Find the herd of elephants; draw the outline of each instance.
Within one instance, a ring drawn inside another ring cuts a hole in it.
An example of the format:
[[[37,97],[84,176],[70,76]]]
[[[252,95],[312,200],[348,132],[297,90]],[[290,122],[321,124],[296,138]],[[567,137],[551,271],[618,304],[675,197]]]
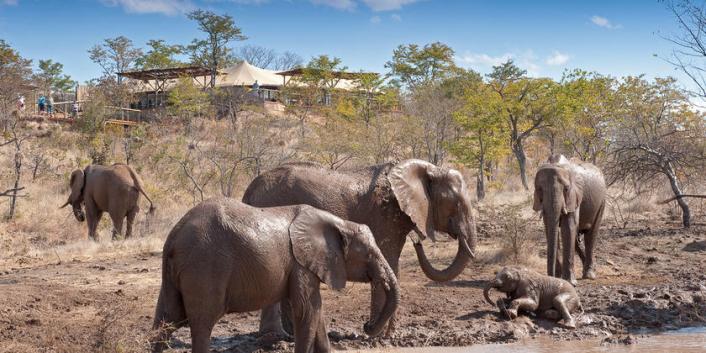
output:
[[[227,198],[216,198],[205,201],[190,210],[176,223],[165,241],[162,257],[162,280],[154,320],[155,335],[151,339],[152,350],[159,353],[167,347],[172,332],[182,326],[190,326],[193,353],[209,352],[211,331],[218,320],[227,313],[261,310],[260,332],[286,337],[285,326],[292,324],[296,353],[329,352],[330,346],[321,305],[320,282],[336,290],[344,287],[347,281],[371,283],[370,319],[364,325],[365,333],[372,336],[395,331],[395,311],[400,303],[399,259],[407,237],[412,240],[421,269],[430,280],[443,282],[456,278],[474,257],[477,238],[470,193],[460,171],[436,166],[421,160],[408,160],[349,171],[335,171],[314,163],[292,163],[279,166],[256,177],[245,191],[242,202]],[[601,171],[591,164],[559,156],[551,156],[536,172],[533,209],[542,213],[547,241],[547,276],[521,267],[504,267],[484,289],[485,299],[512,320],[521,311],[533,312],[572,329],[577,324],[571,313],[581,309],[573,268],[574,253],[578,253],[583,265],[583,278],[595,279],[594,252],[605,204],[606,186]],[[108,212],[113,222],[113,237],[123,232],[123,218],[127,221],[125,237],[130,237],[141,193],[150,201],[150,213],[155,209],[137,173],[128,165],[117,164],[110,166],[91,165],[70,175],[71,193],[65,205],[71,205],[78,221],[87,221],[89,236],[96,240],[96,229],[103,212]],[[440,270],[433,267],[426,256],[422,241],[428,237],[435,241],[437,233],[445,233],[458,242],[456,256],[448,267]],[[492,302],[489,295],[491,288],[506,293],[508,297]],[[579,235],[583,235],[583,248],[579,242]]]

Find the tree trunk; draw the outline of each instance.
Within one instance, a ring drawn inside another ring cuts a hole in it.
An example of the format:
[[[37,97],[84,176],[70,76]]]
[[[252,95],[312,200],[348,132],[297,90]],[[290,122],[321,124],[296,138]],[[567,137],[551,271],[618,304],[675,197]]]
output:
[[[22,160],[22,156],[19,149],[19,145],[16,146],[17,149],[15,153],[15,179],[13,189],[14,189],[11,196],[9,214],[7,219],[13,219],[15,214],[16,206],[16,201],[18,196],[18,192],[21,174]]]
[[[685,228],[690,227],[690,210],[685,198],[681,197],[682,198],[677,198],[677,202],[682,210],[682,223]],[[683,195],[675,174],[670,169],[666,174],[670,182],[670,185],[675,196]]]
[[[527,177],[526,174],[526,157],[522,143],[522,140],[515,140],[512,144],[512,150],[518,162],[518,163],[522,184],[525,190],[529,190]]]

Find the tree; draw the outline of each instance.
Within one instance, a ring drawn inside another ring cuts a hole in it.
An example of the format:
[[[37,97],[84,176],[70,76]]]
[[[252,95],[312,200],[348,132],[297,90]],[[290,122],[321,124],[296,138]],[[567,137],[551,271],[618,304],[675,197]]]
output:
[[[184,53],[185,49],[182,45],[168,45],[164,40],[158,39],[160,40],[148,40],[147,45],[151,48],[144,54],[135,60],[135,66],[142,70],[172,68],[182,66],[185,64],[174,57]]]
[[[31,135],[19,127],[19,117],[17,116],[10,124],[10,129],[6,132],[4,141],[0,142],[0,147],[7,145],[13,146],[14,152],[14,175],[12,187],[0,193],[0,196],[5,196],[10,198],[9,210],[6,219],[10,220],[14,218],[16,211],[17,199],[23,196],[18,193],[25,188],[20,185],[22,177],[23,157],[23,143],[32,137]]]
[[[502,108],[502,101],[489,85],[479,81],[476,85],[467,88],[464,92],[464,103],[462,108],[454,113],[454,118],[466,134],[451,146],[451,153],[456,157],[456,161],[478,170],[476,194],[479,200],[484,199],[486,192],[485,182],[486,172],[491,162],[497,162],[500,158],[508,153],[508,146],[506,142],[505,121]]]
[[[226,46],[233,41],[241,41],[247,39],[242,33],[240,28],[236,26],[232,17],[228,15],[218,15],[210,11],[198,10],[188,13],[188,18],[197,22],[200,30],[207,35],[207,39],[194,39],[191,44],[187,46],[187,50],[191,53],[191,59],[192,63],[209,68],[211,72],[210,87],[215,87],[218,70],[233,62],[232,50]]]
[[[661,177],[665,177],[682,211],[682,223],[685,228],[690,226],[690,210],[683,193],[683,182],[689,180],[691,176],[702,172],[706,166],[706,118],[703,113],[693,110],[686,94],[676,87],[676,81],[672,78],[657,78],[651,83],[640,77],[626,77],[617,89],[621,105],[616,118],[611,124],[611,136],[613,140],[610,151],[610,161],[605,169],[609,185],[619,181],[631,181],[636,185],[648,185]]]
[[[681,33],[663,38],[673,43],[676,47],[671,53],[671,56],[665,60],[670,63],[689,77],[696,87],[693,93],[700,95],[702,98],[706,98],[706,12],[702,2],[696,3],[690,0],[665,0],[668,9],[672,12],[676,19]]]
[[[235,55],[238,61],[245,61],[257,67],[271,70],[284,71],[292,69],[297,67],[301,67],[303,63],[303,59],[298,55],[292,52],[287,51],[281,54],[272,49],[254,45],[246,45],[238,49]]]
[[[119,36],[118,37],[105,39],[103,44],[92,47],[88,52],[91,60],[101,66],[105,76],[112,76],[118,73],[130,70],[135,64],[138,59],[143,56],[142,50],[134,47],[133,42],[125,36]],[[117,76],[117,83],[122,84],[122,76]]]
[[[208,94],[195,85],[193,81],[190,77],[183,77],[178,80],[176,85],[169,91],[167,99],[170,109],[173,114],[180,116],[185,123],[188,131],[191,119],[195,116],[200,115],[208,110],[209,106],[209,98]]]
[[[522,183],[525,190],[529,189],[526,172],[527,157],[524,148],[527,139],[540,130],[551,126],[560,115],[558,110],[557,95],[558,84],[550,79],[543,78],[537,79],[525,77],[526,72],[515,65],[511,59],[502,64],[493,67],[493,71],[488,75],[490,86],[501,100],[508,131],[510,148],[518,163]]]
[[[39,60],[39,70],[41,71],[34,76],[40,85],[46,92],[53,91],[58,91],[63,92],[68,91],[74,88],[76,82],[71,79],[71,77],[63,73],[63,64],[56,62],[54,62],[50,59],[46,60]]]
[[[3,132],[8,130],[11,118],[11,113],[15,108],[19,96],[26,94],[28,90],[27,86],[32,72],[31,67],[31,60],[25,59],[7,43],[0,38],[0,124]]]
[[[565,73],[562,79],[558,98],[561,109],[561,114],[572,124],[564,124],[560,126],[555,126],[554,132],[560,134],[564,145],[574,154],[578,155],[582,160],[589,161],[594,164],[598,164],[598,159],[605,157],[610,145],[608,126],[609,122],[613,119],[616,112],[617,96],[614,91],[616,80],[611,77],[580,70],[576,70]]]
[[[401,45],[393,51],[393,58],[384,65],[390,70],[389,76],[393,77],[406,87],[412,89],[432,82],[436,82],[445,79],[456,67],[454,60],[454,51],[448,45],[438,42],[425,45],[422,49],[417,44]]]

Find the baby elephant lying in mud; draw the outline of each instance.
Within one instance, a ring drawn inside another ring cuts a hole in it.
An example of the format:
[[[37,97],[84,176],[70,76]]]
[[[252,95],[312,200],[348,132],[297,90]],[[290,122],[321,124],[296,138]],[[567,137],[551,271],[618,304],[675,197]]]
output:
[[[555,320],[563,319],[563,325],[570,328],[576,328],[576,322],[570,313],[577,309],[582,310],[579,297],[574,287],[567,281],[559,278],[542,275],[522,267],[508,266],[497,273],[495,279],[489,282],[483,291],[486,301],[492,305],[496,305],[510,320],[516,318],[519,310],[532,312],[546,319]],[[492,287],[507,294],[507,299],[500,299],[494,304],[490,298],[489,292]]]
[[[209,353],[210,336],[215,323],[226,313],[254,311],[287,299],[291,306],[295,340],[295,353],[328,353],[330,349],[325,322],[322,316],[320,288],[321,281],[336,290],[342,289],[347,281],[370,282],[372,287],[385,293],[385,303],[364,326],[364,331],[371,336],[380,334],[399,304],[399,289],[396,277],[376,244],[371,232],[367,226],[343,220],[327,212],[305,205],[264,208],[256,208],[228,198],[219,198],[206,201],[191,209],[174,227],[168,236],[163,249],[162,282],[154,320],[154,327],[159,333],[153,340],[153,352],[161,352],[174,329],[186,325],[190,325],[193,353]]]

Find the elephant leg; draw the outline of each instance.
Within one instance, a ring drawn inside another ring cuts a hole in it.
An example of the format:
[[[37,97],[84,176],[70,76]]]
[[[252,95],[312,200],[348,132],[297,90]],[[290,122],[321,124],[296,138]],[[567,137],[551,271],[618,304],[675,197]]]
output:
[[[576,239],[575,245],[575,249],[576,253],[579,257],[582,263],[585,267],[586,259],[586,258],[584,250],[581,246],[580,244],[581,242],[580,238],[583,233],[584,238],[584,242],[586,237],[586,232],[578,232]]]
[[[331,351],[330,344],[325,323],[325,321],[322,316],[322,319],[320,319],[315,341],[314,353],[328,353]]]
[[[135,208],[128,212],[126,219],[126,229],[125,238],[127,239],[131,237],[132,235],[133,230],[133,226],[136,216],[139,211],[139,208]]]
[[[526,311],[533,312],[538,308],[538,303],[530,298],[524,297],[515,299],[511,302],[508,310],[508,314],[511,319],[513,319],[517,317],[520,310],[524,310]]]
[[[204,284],[201,278],[182,276],[182,285],[189,291],[182,291],[182,297],[186,311],[186,316],[190,327],[192,340],[192,353],[209,353],[210,339],[213,328],[218,321],[226,313],[225,302],[226,283],[208,283]],[[201,285],[193,285],[197,283]]]
[[[281,303],[276,303],[261,310],[259,332],[264,335],[265,334],[276,337],[288,337],[289,335],[284,329],[282,323],[283,318],[282,311],[282,307]],[[284,317],[289,317],[285,313]]]
[[[295,269],[290,278],[288,298],[292,308],[292,319],[294,328],[295,344],[295,353],[311,353],[314,349],[317,338],[328,341],[328,336],[317,337],[321,322],[321,310],[322,302],[319,290],[320,284],[320,280],[312,273],[307,270],[299,269]]]
[[[575,328],[576,326],[575,320],[573,318],[570,313],[569,306],[571,305],[570,301],[575,299],[571,294],[567,293],[562,293],[553,298],[553,303],[554,307],[558,310],[561,315],[563,319],[563,325],[569,328]]]
[[[99,224],[103,214],[103,212],[95,209],[90,209],[86,205],[86,219],[88,227],[89,234],[89,238],[95,241],[98,241],[97,234],[97,228]]]
[[[375,315],[381,311],[385,304],[387,296],[382,286],[372,286],[371,295],[370,317],[375,317]],[[402,250],[400,247],[399,251],[393,251],[391,256],[385,256],[387,261],[396,277],[400,282],[399,259]],[[384,337],[390,337],[395,331],[397,322],[396,321],[397,314],[395,313],[390,318],[388,322],[387,327],[384,333]],[[398,254],[395,257],[394,253]]]
[[[572,213],[562,217],[561,225],[562,243],[564,244],[563,249],[562,278],[568,281],[575,286],[577,282],[574,275],[573,266],[574,262],[575,248],[572,244],[575,244],[577,231],[576,226],[576,215]]]
[[[594,252],[597,238],[598,238],[600,228],[602,221],[605,205],[605,201],[599,209],[591,229],[585,234],[585,260],[583,263],[583,279],[595,279],[596,277],[594,262],[595,261]]]
[[[173,332],[187,323],[186,316],[184,312],[183,307],[180,301],[176,296],[175,288],[172,287],[169,293],[160,292],[153,327],[154,335],[150,340],[153,353],[160,353],[168,346],[168,342]]]
[[[122,236],[123,232],[123,221],[124,215],[119,215],[115,213],[110,213],[110,216],[112,220],[113,224],[112,236],[112,240],[116,240],[118,239],[118,235]]]

